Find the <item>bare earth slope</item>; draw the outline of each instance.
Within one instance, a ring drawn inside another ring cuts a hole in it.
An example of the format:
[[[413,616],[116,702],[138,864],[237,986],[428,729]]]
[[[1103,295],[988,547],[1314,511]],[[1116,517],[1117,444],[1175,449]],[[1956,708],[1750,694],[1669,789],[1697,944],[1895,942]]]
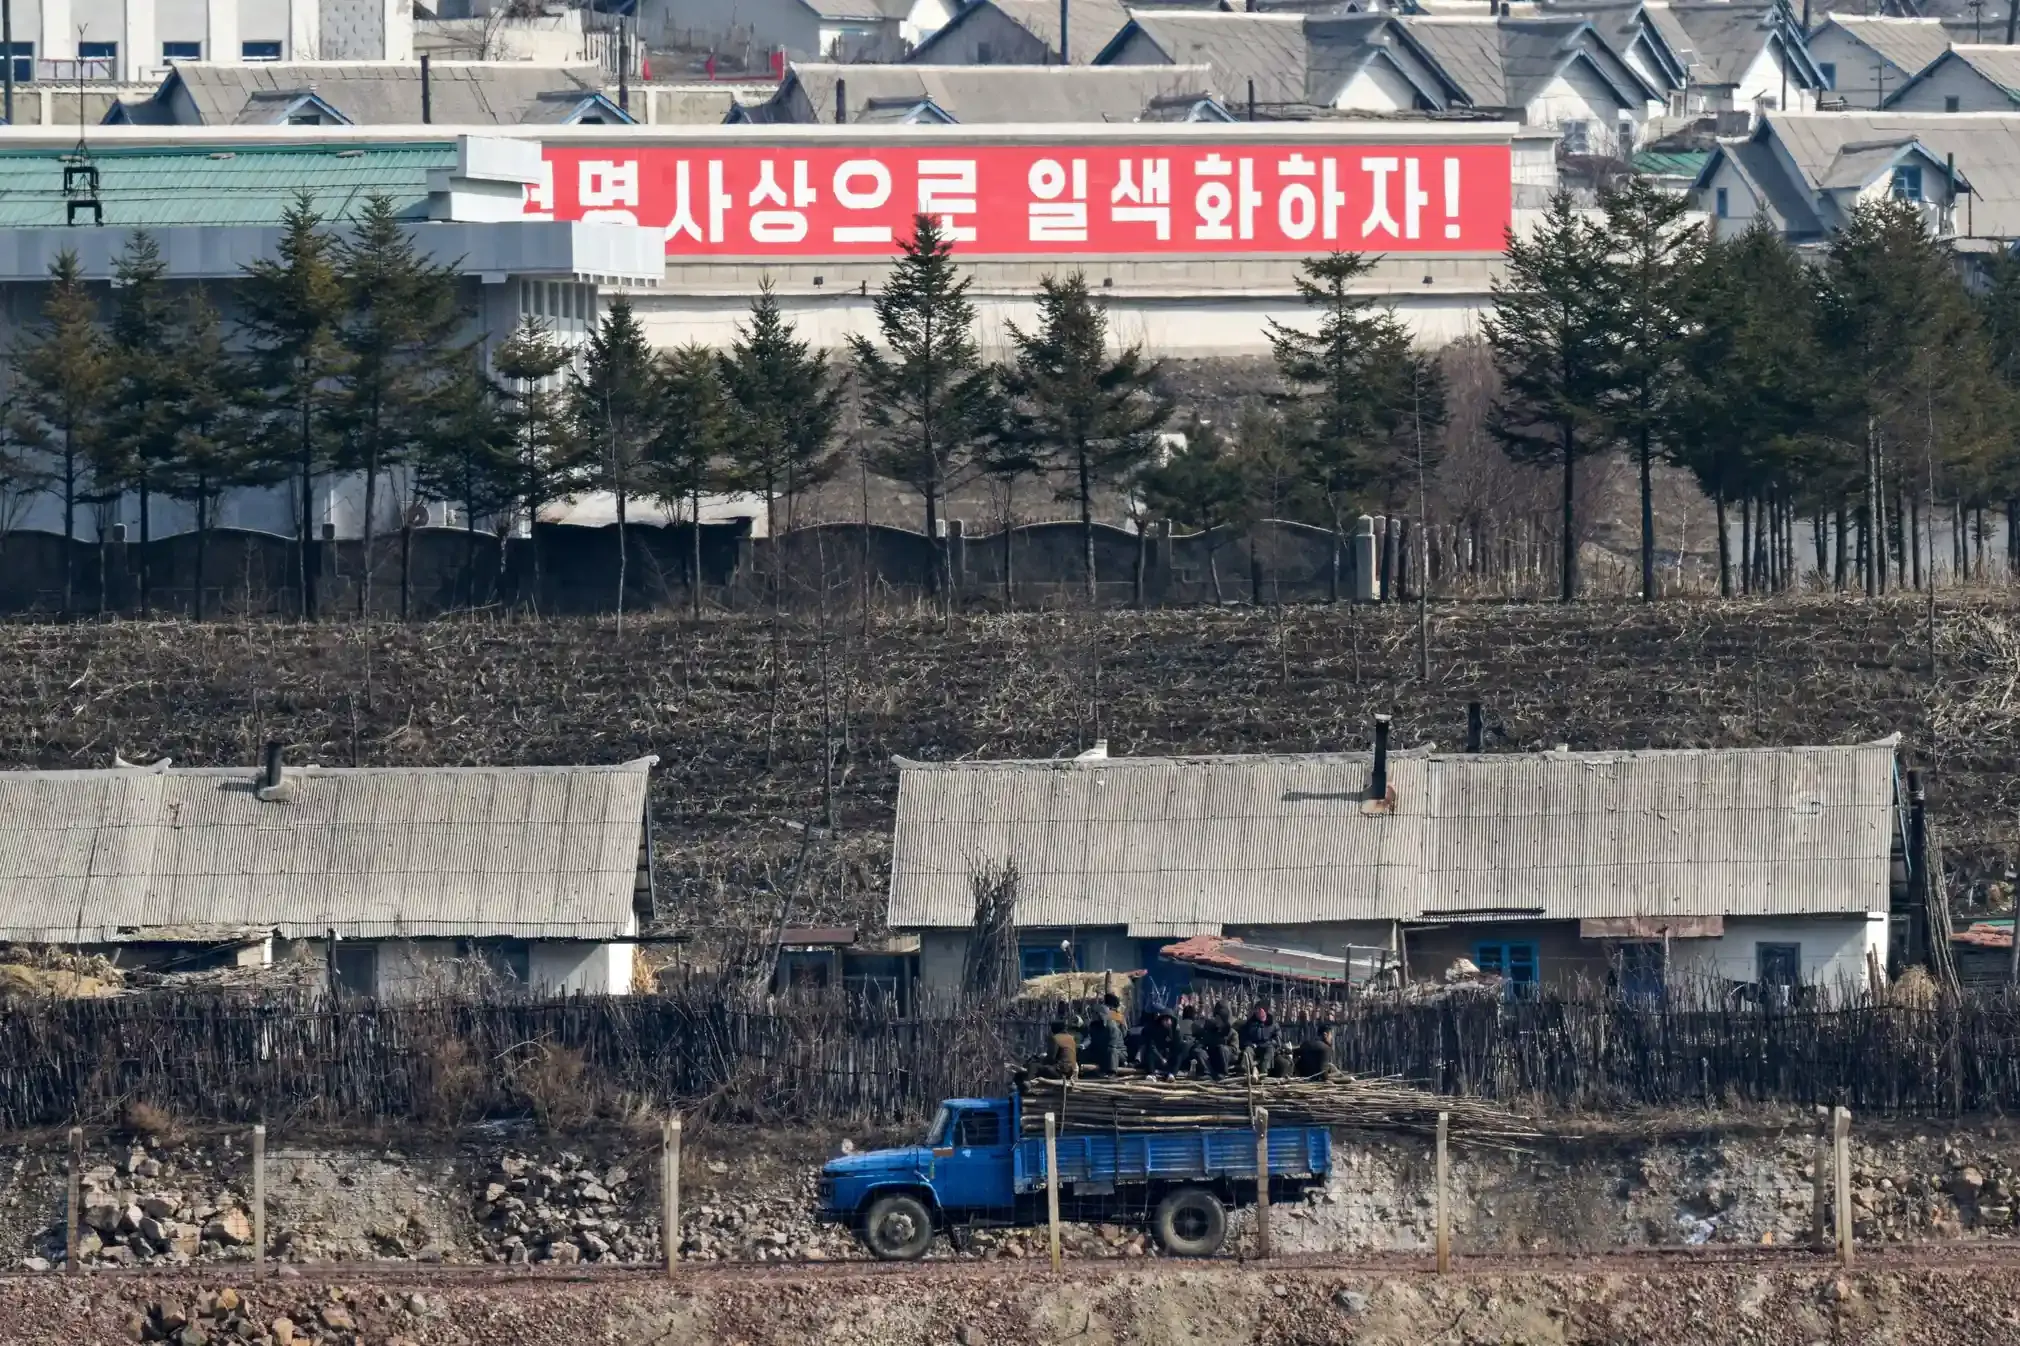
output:
[[[1849,742],[1902,732],[1909,762],[1927,770],[1935,819],[1961,877],[1999,875],[2015,852],[2018,621],[2009,597],[1947,601],[1938,614],[1934,671],[1922,599],[1442,607],[1429,613],[1429,682],[1418,680],[1414,610],[1327,608],[956,616],[863,614],[844,601],[826,617],[711,616],[698,627],[670,616],[574,622],[476,621],[409,626],[114,624],[0,627],[0,766],[82,767],[168,755],[185,764],[251,764],[269,736],[287,742],[291,761],[370,765],[616,761],[655,752],[662,762],[653,797],[661,900],[686,928],[763,927],[776,920],[795,863],[808,865],[791,918],[875,924],[881,913],[897,754],[926,759],[1070,755],[1104,736],[1115,754],[1363,749],[1374,713],[1394,713],[1399,744],[1461,744],[1468,699],[1487,704],[1491,750]],[[831,777],[836,841],[807,843],[801,825],[826,821],[823,780]]]

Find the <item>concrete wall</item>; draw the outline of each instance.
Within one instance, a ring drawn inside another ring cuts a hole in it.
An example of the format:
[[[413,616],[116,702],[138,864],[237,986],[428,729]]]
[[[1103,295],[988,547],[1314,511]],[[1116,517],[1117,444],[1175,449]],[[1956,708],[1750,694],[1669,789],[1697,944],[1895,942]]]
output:
[[[678,44],[732,46],[740,53],[747,39],[761,66],[765,53],[782,47],[793,59],[810,59],[820,55],[820,23],[811,7],[796,0],[644,0],[638,7],[638,28],[640,39],[655,47]]]
[[[633,945],[627,942],[547,941],[526,941],[530,990],[540,994],[624,995],[632,990]],[[461,941],[451,939],[373,940],[379,998],[397,1000],[452,993],[458,988],[463,959],[468,958]],[[321,941],[307,941],[304,946],[310,957],[327,958],[327,945]]]
[[[1889,90],[1903,90],[1900,97],[1887,105],[1890,112],[1949,112],[1948,99],[1956,98],[1958,112],[2012,112],[2014,103],[2006,91],[1993,84],[1963,61],[1952,58],[1933,68],[1929,77],[1908,88],[1904,82],[1890,82]]]
[[[1709,216],[1717,237],[1727,239],[1739,236],[1751,227],[1757,215],[1766,213],[1766,205],[1757,197],[1748,180],[1726,159],[1721,163],[1699,195],[1698,206]],[[1717,215],[1718,192],[1721,188],[1726,192],[1727,213],[1723,218]]]
[[[1899,90],[1915,72],[1904,70],[1834,24],[1827,24],[1808,39],[1807,46],[1812,59],[1820,65],[1828,64],[1835,67],[1835,83],[1826,96],[1843,99],[1851,109],[1873,109],[1880,106],[1880,99]]]
[[[1406,931],[1408,966],[1412,980],[1438,979],[1457,958],[1477,961],[1477,946],[1483,942],[1528,942],[1537,945],[1539,979],[1544,986],[1567,986],[1579,980],[1595,985],[1604,984],[1609,968],[1607,950],[1602,942],[1581,939],[1577,921],[1515,921],[1507,922],[1468,922]]]
[[[1888,915],[1883,912],[1866,916],[1797,918],[1728,917],[1724,935],[1718,939],[1673,941],[1670,967],[1674,977],[1703,978],[1732,983],[1754,983],[1757,977],[1759,944],[1793,944],[1799,946],[1802,981],[1834,996],[1843,990],[1861,991],[1868,985],[1867,954],[1870,949],[1884,971],[1888,954]]]
[[[991,5],[969,9],[938,32],[914,54],[917,61],[938,65],[1032,65],[1056,63],[1058,54],[1024,28],[1012,22]],[[1075,64],[1091,63],[1096,51],[1070,53]]]
[[[1342,90],[1334,104],[1338,109],[1388,113],[1407,112],[1415,108],[1419,97],[1417,90],[1403,74],[1385,58],[1378,56],[1369,61]]]

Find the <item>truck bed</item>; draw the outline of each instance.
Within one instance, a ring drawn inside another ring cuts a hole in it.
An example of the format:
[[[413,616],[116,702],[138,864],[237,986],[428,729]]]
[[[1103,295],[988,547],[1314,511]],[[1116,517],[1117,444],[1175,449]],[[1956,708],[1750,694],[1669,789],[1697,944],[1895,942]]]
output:
[[[1061,1188],[1087,1194],[1109,1192],[1124,1184],[1256,1177],[1257,1139],[1251,1128],[1183,1131],[1073,1132],[1056,1138]],[[1268,1164],[1272,1177],[1319,1177],[1330,1171],[1331,1131],[1321,1127],[1284,1127],[1270,1130]],[[1046,1184],[1044,1139],[1028,1137],[1017,1142],[1014,1159],[1014,1187],[1019,1194],[1042,1190]]]

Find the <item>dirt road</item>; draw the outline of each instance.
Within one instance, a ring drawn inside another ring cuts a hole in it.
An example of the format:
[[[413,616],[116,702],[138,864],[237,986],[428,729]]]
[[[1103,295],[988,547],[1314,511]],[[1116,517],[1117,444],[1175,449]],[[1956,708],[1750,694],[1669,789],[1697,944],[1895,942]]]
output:
[[[86,1346],[151,1338],[192,1346],[292,1340],[360,1346],[685,1346],[822,1342],[840,1346],[1042,1343],[1237,1346],[1241,1343],[1358,1343],[1364,1346],[1426,1346],[1483,1343],[1798,1346],[2003,1346],[2020,1339],[2020,1249],[1906,1248],[1864,1258],[1850,1272],[1815,1254],[1771,1249],[1568,1258],[1508,1256],[1462,1261],[1451,1276],[1436,1277],[1423,1259],[1307,1257],[1264,1264],[1071,1262],[1057,1275],[1040,1264],[782,1265],[681,1268],[673,1278],[648,1272],[463,1271],[428,1267],[317,1268],[276,1276],[113,1273],[0,1277],[0,1340],[12,1346]]]

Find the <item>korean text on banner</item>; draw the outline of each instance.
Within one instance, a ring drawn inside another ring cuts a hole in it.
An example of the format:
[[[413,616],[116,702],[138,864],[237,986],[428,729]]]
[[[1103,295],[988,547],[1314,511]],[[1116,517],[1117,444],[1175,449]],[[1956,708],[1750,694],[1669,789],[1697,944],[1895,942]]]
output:
[[[549,179],[530,192],[528,210],[563,220],[612,220],[661,230],[670,257],[887,255],[920,213],[936,217],[963,252],[985,255],[1307,254],[1320,251],[1501,252],[1510,215],[1510,152],[1506,145],[1131,145],[1117,144],[988,146],[963,142],[944,146],[548,146]]]

